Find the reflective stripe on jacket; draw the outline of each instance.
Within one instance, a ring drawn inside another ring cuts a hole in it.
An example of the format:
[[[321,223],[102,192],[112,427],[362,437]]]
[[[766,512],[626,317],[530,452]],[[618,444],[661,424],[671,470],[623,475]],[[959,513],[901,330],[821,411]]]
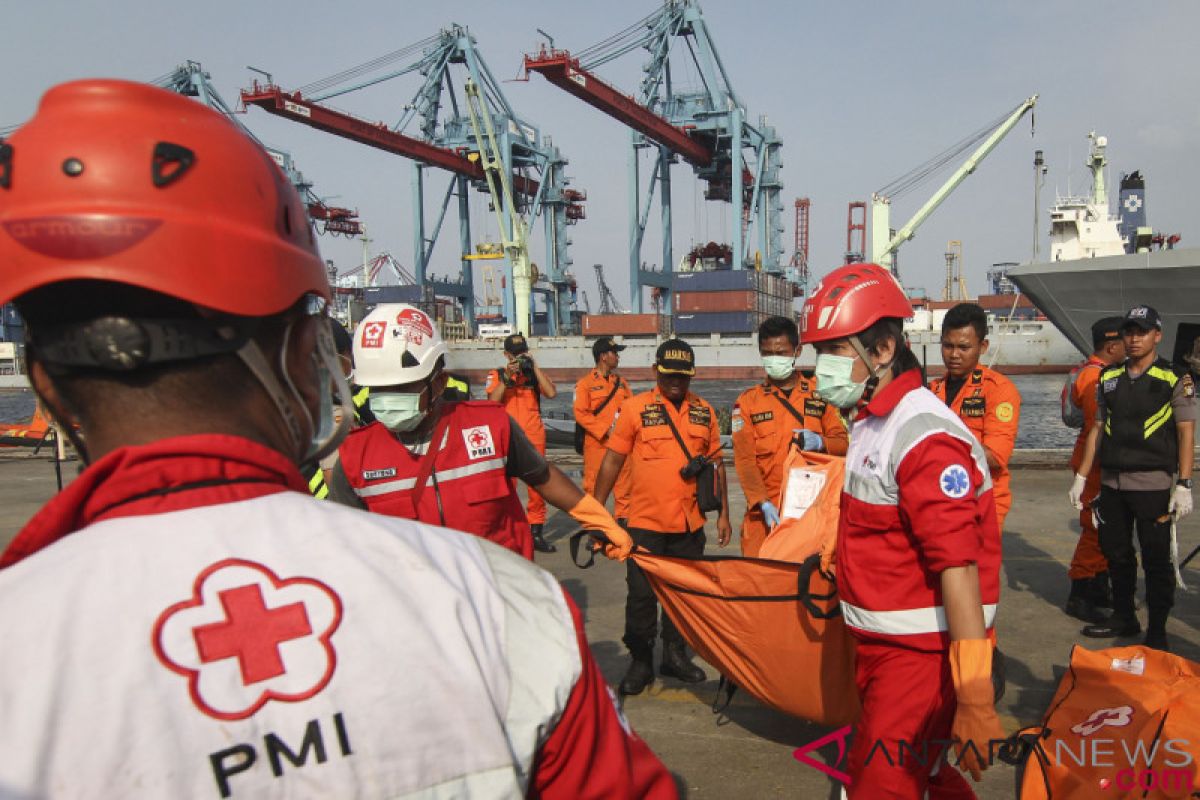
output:
[[[868,403],[865,415],[854,422],[847,457],[837,553],[838,581],[846,623],[859,637],[897,642],[916,649],[939,650],[949,645],[940,585],[942,570],[977,563],[985,622],[990,630],[999,596],[1000,538],[996,520],[991,481],[983,448],[951,410],[921,384],[919,372],[914,369],[893,380]]]
[[[1178,465],[1178,445],[1172,399],[1179,378],[1165,359],[1159,358],[1138,379],[1131,379],[1125,364],[1108,368],[1100,374],[1100,389],[1105,408],[1105,415],[1100,444],[1100,462],[1102,469],[1125,472],[1159,470],[1173,473]]]

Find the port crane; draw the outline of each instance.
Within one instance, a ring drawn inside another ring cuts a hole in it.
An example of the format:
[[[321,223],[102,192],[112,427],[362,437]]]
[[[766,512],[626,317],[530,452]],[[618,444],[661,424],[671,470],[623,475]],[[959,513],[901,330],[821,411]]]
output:
[[[205,71],[199,62],[188,60],[173,71],[155,80],[154,84],[185,96],[194,97],[204,104],[225,115],[269,153],[296,188],[305,202],[309,216],[318,226],[319,232],[332,235],[361,236],[364,230],[356,210],[328,205],[325,200],[314,193],[313,186],[296,167],[290,153],[267,145],[255,136],[239,119],[236,111],[221,96],[212,84],[210,74]]]
[[[600,303],[599,314],[610,314],[623,313],[624,310],[616,299],[605,279],[603,264],[596,263],[594,267],[598,289],[600,296]]]
[[[1039,95],[1034,94],[999,120],[991,123],[965,139],[879,190],[872,195],[871,220],[871,261],[886,267],[898,275],[895,254],[900,245],[912,238],[916,231],[940,205],[976,168],[1025,115],[1035,107]],[[892,199],[922,183],[937,170],[951,162],[980,140],[979,145],[904,226],[894,232],[890,227],[890,204]]]
[[[511,204],[499,209],[505,224],[500,228],[511,230],[515,215],[544,219],[547,269],[544,281],[534,283],[533,291],[547,297],[549,334],[570,332],[572,321],[570,310],[574,281],[571,277],[568,226],[585,217],[586,193],[569,187],[566,158],[538,128],[515,112],[478,50],[477,42],[466,27],[454,24],[423,40],[294,90],[284,90],[269,77],[241,92],[242,104],[411,160],[413,211],[413,270],[418,284],[433,286],[436,294],[460,299],[468,323],[475,319],[472,267],[475,252],[468,203],[470,190],[487,191],[485,170],[463,104],[465,79],[477,85],[494,125],[504,172],[511,177]],[[395,124],[369,121],[328,106],[326,101],[408,75],[421,75],[421,84]],[[452,202],[456,200],[459,226],[459,280],[441,280],[430,277],[429,264]],[[426,217],[426,177],[434,168],[451,174],[432,227]],[[504,308],[510,319],[515,310],[514,281],[509,280],[504,291]],[[514,267],[506,254],[508,272]]]
[[[668,0],[658,10],[598,44],[574,52],[555,48],[552,40],[538,52],[526,55],[523,63],[526,74],[533,71],[631,129],[629,255],[631,298],[634,312],[642,311],[642,287],[656,288],[655,297],[664,301],[671,288],[670,270],[673,266],[671,168],[681,157],[707,185],[704,199],[728,202],[734,269],[755,268],[776,272],[784,272],[782,235],[784,230],[780,172],[782,142],[763,116],[753,125],[747,119],[745,107],[733,89],[697,0]],[[595,70],[624,55],[643,48],[649,55],[636,98],[627,95],[597,75]],[[662,271],[644,269],[642,250],[657,187],[662,238]],[[683,64],[693,64],[699,73],[700,88],[686,91],[675,81],[687,68]],[[641,151],[650,151],[654,165],[644,186],[641,171]],[[673,72],[673,55],[679,63]]]

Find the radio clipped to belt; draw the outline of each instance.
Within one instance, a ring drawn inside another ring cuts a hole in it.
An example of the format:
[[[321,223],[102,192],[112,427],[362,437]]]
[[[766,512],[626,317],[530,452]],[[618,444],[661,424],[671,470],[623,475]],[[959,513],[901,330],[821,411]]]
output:
[[[680,469],[680,475],[685,479],[695,478],[697,500],[699,511],[703,514],[714,511],[719,511],[724,507],[717,492],[716,481],[716,464],[703,455],[692,456],[669,414],[664,416],[687,460],[685,466]]]

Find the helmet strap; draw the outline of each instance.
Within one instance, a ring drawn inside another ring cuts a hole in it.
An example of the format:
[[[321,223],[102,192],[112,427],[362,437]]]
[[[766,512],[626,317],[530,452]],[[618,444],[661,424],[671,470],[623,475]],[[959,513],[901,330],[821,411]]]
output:
[[[31,380],[30,385],[39,403],[54,423],[56,435],[65,435],[78,455],[84,467],[91,465],[91,459],[86,444],[71,422],[70,416],[55,408],[37,389]]]
[[[875,365],[868,350],[862,343],[858,335],[853,335],[848,338],[850,344],[869,369],[871,374],[865,384],[865,388],[859,403],[860,407],[869,403],[878,384],[885,371],[890,369],[895,360],[895,356],[885,364]]]

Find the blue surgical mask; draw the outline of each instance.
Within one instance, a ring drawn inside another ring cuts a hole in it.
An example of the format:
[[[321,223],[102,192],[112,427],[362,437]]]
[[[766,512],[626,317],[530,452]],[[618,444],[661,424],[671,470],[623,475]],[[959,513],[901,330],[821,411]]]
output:
[[[418,427],[426,415],[421,408],[421,397],[424,392],[410,393],[386,392],[376,392],[372,391],[368,401],[369,407],[376,419],[388,429],[397,433],[410,432]]]
[[[849,409],[855,407],[865,391],[866,382],[857,383],[852,380],[853,369],[857,356],[852,357],[824,354],[819,354],[816,360],[815,375],[817,382],[817,394],[824,400],[841,409]]]
[[[768,377],[774,380],[784,380],[790,377],[795,371],[795,357],[791,356],[769,355],[770,356],[762,356],[762,363],[765,371]]]

